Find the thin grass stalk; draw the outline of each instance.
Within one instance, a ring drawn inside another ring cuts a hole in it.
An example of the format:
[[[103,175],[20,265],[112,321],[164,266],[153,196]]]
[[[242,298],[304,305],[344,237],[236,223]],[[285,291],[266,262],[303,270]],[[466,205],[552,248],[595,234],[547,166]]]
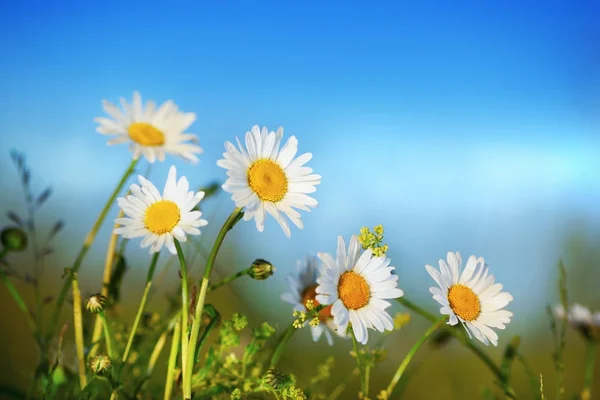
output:
[[[194,362],[195,349],[197,348],[202,313],[204,306],[206,296],[210,277],[217,255],[228,231],[232,229],[235,225],[243,216],[243,212],[241,208],[235,208],[223,225],[217,237],[209,255],[203,277],[200,286],[200,291],[196,303],[194,316],[189,343],[188,345],[189,349],[185,359],[186,365],[183,366],[184,382],[184,396],[191,396],[191,378]]]
[[[136,165],[139,159],[131,162],[117,185],[111,194],[91,229],[87,235],[81,248],[71,269],[72,273],[77,273],[79,270],[85,257],[94,241],[99,230],[110,209],[129,177],[133,172]],[[59,319],[60,313],[70,287],[71,280],[67,279],[64,283],[57,299],[48,330],[47,334],[50,338],[55,330]]]
[[[181,282],[182,290],[182,296],[181,339],[182,380],[184,392],[184,399],[191,399],[191,381],[188,385],[188,375],[186,374],[187,368],[187,360],[189,356],[188,329],[189,321],[188,322],[189,315],[188,311],[190,306],[188,287],[187,266],[182,248],[178,240],[174,239],[175,244],[180,264],[182,283]]]
[[[112,272],[112,268],[114,264],[114,258],[118,236],[117,234],[113,232],[109,240],[105,261],[103,277],[103,283],[101,291],[102,295],[108,298],[108,290]],[[89,358],[91,359],[97,354],[98,348],[97,344],[102,334],[102,323],[101,318],[97,315],[94,326],[92,337],[92,347],[89,353]],[[120,210],[117,218],[122,218],[124,215],[124,211]],[[113,231],[121,225],[115,222]]]
[[[142,298],[130,333],[122,359],[122,364],[126,363],[136,334],[139,323],[141,320],[146,303],[148,295],[152,285],[152,280],[159,256],[160,252],[156,252],[153,256],[151,262],[147,275],[146,284]]]
[[[82,304],[80,291],[76,274],[72,274],[72,279],[73,309],[74,327],[76,350],[78,361],[78,367],[80,386],[82,391],[87,385],[86,367],[84,351],[83,326],[82,319]]]
[[[175,376],[175,370],[177,362],[177,358],[179,350],[179,345],[181,337],[181,318],[180,316],[176,319],[174,330],[168,363],[165,386],[164,400],[170,400],[171,398]]]

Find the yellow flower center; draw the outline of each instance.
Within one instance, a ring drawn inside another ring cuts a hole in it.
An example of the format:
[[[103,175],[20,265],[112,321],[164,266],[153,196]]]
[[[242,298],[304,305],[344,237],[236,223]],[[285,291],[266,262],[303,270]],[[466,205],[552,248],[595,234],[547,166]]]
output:
[[[302,298],[302,304],[306,307],[307,301],[312,300],[315,307],[319,306],[320,304],[316,299],[316,292],[317,284],[308,287],[303,291]],[[319,318],[321,322],[325,322],[328,319],[332,318],[331,310],[333,305],[329,305],[321,310],[319,313]]]
[[[144,218],[144,222],[147,229],[158,235],[164,234],[172,231],[172,229],[179,223],[181,216],[179,207],[173,201],[163,200],[150,205],[147,210]]]
[[[248,179],[248,183],[251,188],[258,196],[262,201],[277,202],[283,199],[287,192],[288,188],[288,179],[280,165],[269,159],[259,159],[252,164],[249,169],[247,175]]]
[[[449,304],[454,313],[465,321],[473,321],[481,314],[481,305],[478,297],[471,288],[460,284],[456,284],[451,286],[448,293]]]
[[[367,281],[360,275],[352,271],[348,271],[340,276],[338,287],[338,293],[339,297],[345,306],[349,309],[356,310],[366,306],[369,302],[371,292]]]
[[[146,146],[162,146],[165,142],[165,136],[163,132],[152,125],[144,122],[137,122],[129,125],[128,130],[129,137],[135,142],[141,145]]]

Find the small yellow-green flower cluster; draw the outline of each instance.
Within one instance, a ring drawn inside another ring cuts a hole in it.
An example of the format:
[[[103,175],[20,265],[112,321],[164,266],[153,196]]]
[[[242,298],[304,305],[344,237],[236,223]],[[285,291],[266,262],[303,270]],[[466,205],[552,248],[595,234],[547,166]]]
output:
[[[248,324],[247,318],[244,316],[237,313],[233,313],[232,318],[233,327],[236,331],[240,331],[244,329],[245,329]]]
[[[358,238],[364,250],[368,249],[372,250],[374,256],[379,257],[385,256],[385,255],[388,250],[388,245],[382,243],[383,239],[384,229],[382,224],[375,226],[372,233],[368,227],[362,227],[359,234]]]
[[[240,389],[238,388],[236,388],[231,394],[231,400],[241,400],[242,398],[242,393]]]
[[[294,328],[298,329],[303,327],[307,319],[307,313],[303,311],[294,311],[292,315],[296,318],[293,322],[293,324]]]
[[[408,324],[411,320],[411,315],[408,313],[397,313],[394,317],[393,321],[394,325],[394,330],[399,330],[401,329]]]

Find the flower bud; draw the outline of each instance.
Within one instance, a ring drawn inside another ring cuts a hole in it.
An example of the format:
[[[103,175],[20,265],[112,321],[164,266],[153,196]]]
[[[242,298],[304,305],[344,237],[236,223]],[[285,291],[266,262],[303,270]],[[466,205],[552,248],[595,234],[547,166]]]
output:
[[[90,368],[95,375],[103,376],[107,374],[110,370],[112,366],[112,363],[109,357],[105,355],[98,355],[90,360]]]
[[[265,383],[270,386],[276,389],[280,389],[280,388],[284,387],[290,383],[290,376],[276,369],[272,368],[265,373],[263,378]]]
[[[267,261],[263,259],[256,259],[252,264],[248,272],[249,276],[254,279],[259,280],[264,280],[273,275],[275,268]]]
[[[15,227],[7,227],[9,228],[4,228],[0,234],[0,240],[3,246],[7,251],[11,251],[16,252],[23,251],[27,246],[28,239],[24,231],[19,228]]]
[[[97,293],[90,296],[86,303],[86,309],[92,313],[96,314],[104,311],[107,302],[107,298],[103,295],[99,293]]]

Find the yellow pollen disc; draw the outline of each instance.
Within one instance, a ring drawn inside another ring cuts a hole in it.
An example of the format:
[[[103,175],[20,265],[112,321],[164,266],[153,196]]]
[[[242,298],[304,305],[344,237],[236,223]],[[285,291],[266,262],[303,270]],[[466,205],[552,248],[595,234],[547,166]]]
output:
[[[150,124],[143,122],[137,122],[129,125],[128,130],[129,137],[135,142],[141,145],[148,146],[162,146],[165,142],[165,136],[163,132]]]
[[[279,164],[269,159],[259,159],[251,165],[247,173],[248,183],[251,188],[258,196],[262,201],[277,202],[283,199],[288,189],[288,182],[287,177]]]
[[[147,210],[144,218],[144,222],[147,229],[156,234],[159,235],[171,232],[173,228],[177,225],[181,217],[179,208],[173,201],[163,200],[150,205]]]
[[[315,308],[321,304],[316,300],[316,294],[317,296],[316,290],[317,286],[316,284],[307,287],[303,292],[302,297],[302,304],[306,306],[307,301],[313,300]],[[321,310],[319,313],[319,318],[322,323],[328,319],[332,318],[331,310],[333,305],[329,305]]]
[[[460,284],[455,284],[449,288],[448,297],[450,307],[456,315],[466,321],[473,321],[481,314],[481,305],[478,297],[471,288]]]
[[[370,288],[366,280],[360,275],[352,271],[348,271],[340,276],[338,287],[338,293],[339,297],[347,309],[355,310],[359,309],[367,305],[369,301],[371,292],[370,293]]]

